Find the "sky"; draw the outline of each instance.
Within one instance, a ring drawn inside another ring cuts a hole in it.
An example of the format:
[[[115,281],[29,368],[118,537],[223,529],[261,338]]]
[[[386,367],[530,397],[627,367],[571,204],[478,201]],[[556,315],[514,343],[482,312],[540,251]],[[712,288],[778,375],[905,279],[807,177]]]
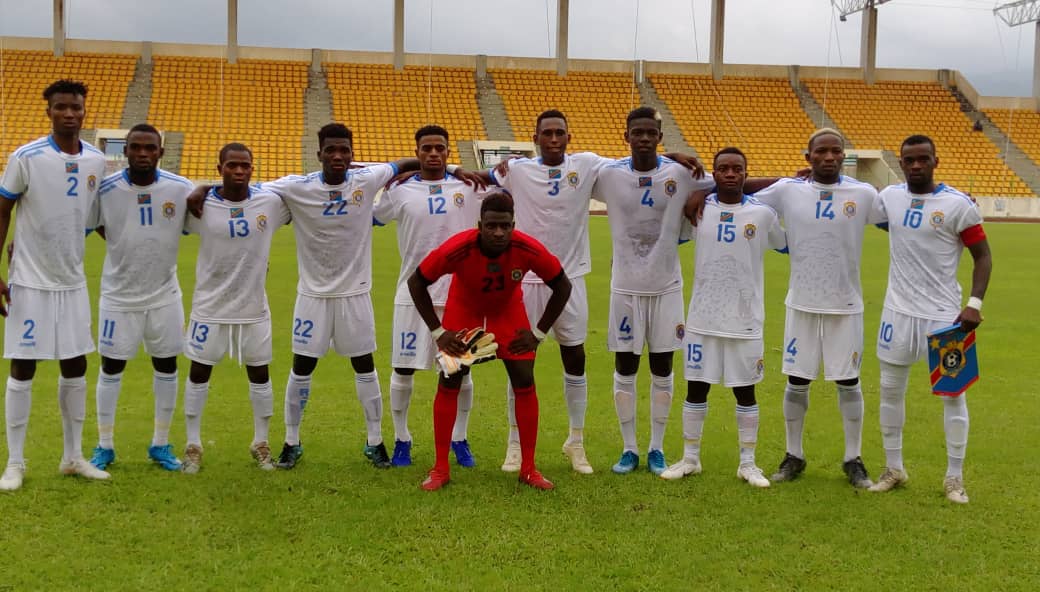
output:
[[[881,67],[957,69],[964,73],[982,95],[1031,96],[1034,25],[1010,28],[994,16],[993,8],[1010,0],[893,0],[879,7],[877,65]],[[569,57],[596,59],[707,62],[711,0],[570,0]],[[476,54],[542,57],[555,56],[556,0],[405,0],[405,51],[412,53]],[[853,15],[840,23],[828,0],[728,0],[724,55],[727,63],[857,66],[859,62],[861,17]],[[391,51],[393,0],[239,0],[239,44],[249,46]],[[66,0],[68,38],[215,44],[226,43],[226,0]],[[50,37],[52,30],[52,0],[0,0],[0,35]]]

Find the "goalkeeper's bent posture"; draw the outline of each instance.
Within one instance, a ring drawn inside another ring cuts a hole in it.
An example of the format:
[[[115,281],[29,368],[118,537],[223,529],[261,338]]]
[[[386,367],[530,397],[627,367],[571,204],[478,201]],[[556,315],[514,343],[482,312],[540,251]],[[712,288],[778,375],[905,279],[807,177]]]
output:
[[[417,310],[430,329],[444,358],[433,408],[436,461],[422,487],[430,491],[442,488],[450,479],[448,456],[460,385],[471,363],[493,359],[493,354],[502,359],[516,394],[516,411],[522,454],[520,482],[539,489],[552,489],[553,485],[536,470],[534,460],[538,422],[538,405],[533,374],[536,349],[563,310],[571,291],[571,285],[557,258],[535,239],[514,229],[513,199],[505,193],[493,193],[482,201],[478,227],[454,235],[429,254],[408,281],[409,290]],[[521,281],[529,269],[541,277],[553,291],[536,328],[531,328],[522,302]],[[452,273],[452,280],[442,320],[438,318],[427,288],[440,277]],[[502,344],[496,351],[478,332],[466,333],[473,328],[481,328]]]

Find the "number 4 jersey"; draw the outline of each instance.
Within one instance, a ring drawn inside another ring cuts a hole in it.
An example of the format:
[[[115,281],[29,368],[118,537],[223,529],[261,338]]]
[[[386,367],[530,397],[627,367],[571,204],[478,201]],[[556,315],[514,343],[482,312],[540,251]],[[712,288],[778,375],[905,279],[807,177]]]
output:
[[[275,231],[291,219],[289,211],[276,193],[249,187],[249,198],[238,202],[224,200],[213,189],[206,197],[202,219],[188,216],[185,226],[187,232],[200,235],[201,242],[197,258],[195,291],[193,296],[191,317],[198,321],[234,324],[258,322],[269,318],[265,285],[272,237]]]

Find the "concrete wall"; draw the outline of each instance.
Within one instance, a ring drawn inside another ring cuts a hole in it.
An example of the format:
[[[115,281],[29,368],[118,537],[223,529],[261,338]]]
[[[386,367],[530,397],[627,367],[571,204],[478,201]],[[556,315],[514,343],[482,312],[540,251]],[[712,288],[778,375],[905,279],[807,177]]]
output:
[[[1034,197],[1030,198],[1016,197],[1011,198],[993,197],[977,197],[977,202],[986,219],[997,219],[1006,218],[1029,219],[1040,221],[1040,198]]]

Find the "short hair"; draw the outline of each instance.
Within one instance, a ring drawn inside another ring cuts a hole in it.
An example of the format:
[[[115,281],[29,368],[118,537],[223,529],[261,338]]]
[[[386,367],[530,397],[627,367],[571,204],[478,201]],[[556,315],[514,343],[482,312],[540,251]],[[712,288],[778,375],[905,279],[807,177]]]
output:
[[[444,137],[446,141],[450,140],[448,131],[443,127],[436,125],[425,125],[415,132],[415,140],[417,144],[422,137],[435,135]]]
[[[53,95],[63,93],[78,95],[86,98],[88,92],[88,88],[83,82],[66,79],[60,79],[49,85],[43,92],[43,97],[49,104]]]
[[[231,142],[222,147],[219,153],[219,163],[224,164],[228,152],[233,151],[242,151],[248,153],[252,161],[253,155],[252,150],[243,143],[235,142]]]
[[[738,148],[730,146],[732,147],[725,147],[720,150],[714,155],[713,160],[713,168],[717,161],[718,157],[725,154],[732,154],[739,155],[744,160],[745,168],[747,164],[747,158],[744,152]]]
[[[846,142],[844,136],[836,129],[828,127],[824,127],[817,130],[809,136],[807,147],[811,153],[812,150],[813,142],[818,138],[825,135],[831,135],[836,137],[840,140],[842,149],[844,150]]]
[[[555,118],[563,120],[567,125],[567,118],[563,112],[555,109],[546,110],[539,114],[536,120],[536,129],[538,129],[541,123],[544,119]]]
[[[126,140],[129,141],[130,135],[136,132],[141,132],[154,134],[158,138],[158,142],[161,148],[163,140],[162,136],[158,129],[152,125],[147,123],[140,123],[133,126],[127,133]]]
[[[633,120],[645,118],[655,120],[660,129],[662,119],[660,113],[655,108],[647,106],[640,106],[630,111],[626,119],[626,128],[630,125]]]
[[[931,147],[933,154],[936,152],[936,147],[934,142],[930,137],[919,134],[911,135],[904,139],[900,146],[900,152],[905,146],[927,144]]]
[[[483,218],[484,213],[489,211],[496,212],[505,212],[514,215],[514,200],[510,194],[503,192],[496,192],[486,196],[482,201],[480,211],[480,217]]]
[[[353,139],[353,135],[351,130],[346,126],[340,123],[330,123],[321,127],[318,132],[319,146],[319,150],[327,138],[346,138],[352,145]]]

